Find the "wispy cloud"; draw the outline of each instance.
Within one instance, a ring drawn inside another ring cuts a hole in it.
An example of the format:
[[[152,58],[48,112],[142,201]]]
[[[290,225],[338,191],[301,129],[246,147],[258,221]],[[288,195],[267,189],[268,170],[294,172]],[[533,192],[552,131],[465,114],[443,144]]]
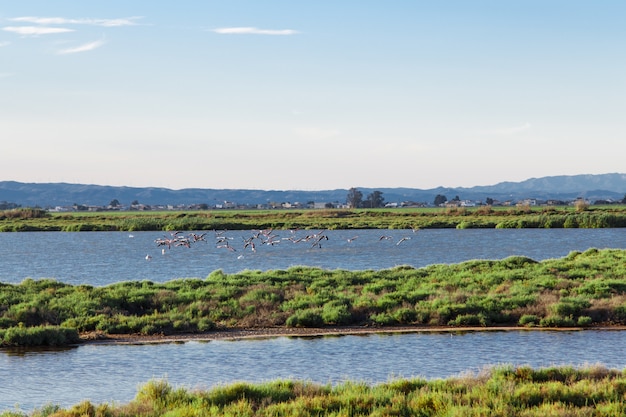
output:
[[[16,75],[13,73],[4,73],[0,72],[0,79],[3,78],[5,78],[10,77]]]
[[[46,17],[24,16],[8,19],[9,21],[30,23],[42,25],[62,25],[73,24],[92,25],[106,27],[131,26],[139,24],[135,21],[141,18],[141,16],[130,17],[126,18],[106,19],[97,19],[87,18],[73,19],[58,17]]]
[[[501,128],[488,130],[483,132],[483,133],[495,135],[513,135],[531,129],[531,124],[527,122],[523,125],[505,128]]]
[[[90,51],[100,47],[105,44],[105,40],[99,40],[80,45],[76,47],[63,49],[58,51],[57,54],[64,55]]]
[[[8,46],[10,43],[11,42],[5,41],[0,41],[0,47]]]
[[[51,34],[65,33],[70,32],[74,32],[74,30],[69,28],[54,27],[40,26],[8,26],[1,28],[5,31],[10,32],[26,36],[35,36]]]
[[[299,33],[298,31],[290,29],[275,30],[273,29],[260,29],[253,27],[230,27],[228,28],[221,28],[213,29],[212,31],[219,34],[247,34],[270,35],[293,35]]]

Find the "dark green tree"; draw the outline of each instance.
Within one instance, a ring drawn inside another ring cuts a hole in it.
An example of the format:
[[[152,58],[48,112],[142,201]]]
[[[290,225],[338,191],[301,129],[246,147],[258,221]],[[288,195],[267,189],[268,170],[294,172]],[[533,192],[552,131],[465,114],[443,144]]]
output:
[[[383,193],[379,191],[374,191],[368,195],[366,200],[364,206],[370,208],[379,208],[384,206],[385,202],[384,203],[384,199],[382,196]]]
[[[446,196],[444,195],[439,194],[435,197],[434,201],[434,205],[436,206],[440,206],[440,205],[445,203],[448,201]]]
[[[346,203],[349,207],[354,208],[358,208],[362,206],[362,202],[363,196],[362,192],[355,188],[350,188],[347,195],[346,199]]]

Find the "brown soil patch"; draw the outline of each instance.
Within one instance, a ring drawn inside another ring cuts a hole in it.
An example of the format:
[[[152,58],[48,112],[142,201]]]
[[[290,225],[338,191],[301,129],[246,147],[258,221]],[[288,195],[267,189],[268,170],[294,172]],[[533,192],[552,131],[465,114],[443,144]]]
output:
[[[346,327],[300,328],[277,327],[267,328],[246,328],[222,329],[201,333],[190,333],[167,335],[153,335],[149,336],[134,334],[107,335],[100,333],[81,334],[81,338],[85,343],[112,344],[143,344],[166,343],[182,343],[190,341],[233,340],[273,338],[271,337],[311,337],[380,334],[415,333],[454,332],[500,331],[581,331],[593,329],[616,330],[626,330],[625,326],[620,326],[584,328],[533,328],[509,326],[505,327],[462,327],[432,326],[403,326],[383,327],[350,326]]]

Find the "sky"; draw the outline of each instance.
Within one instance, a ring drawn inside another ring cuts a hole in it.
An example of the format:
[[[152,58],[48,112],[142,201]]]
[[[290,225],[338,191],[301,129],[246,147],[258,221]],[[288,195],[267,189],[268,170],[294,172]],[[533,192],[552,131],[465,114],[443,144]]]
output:
[[[361,0],[279,1],[275,0],[165,1],[0,0],[0,181],[55,182],[140,187],[291,190],[406,187],[410,188],[469,187],[548,176],[626,172],[626,0],[533,0],[383,1]]]

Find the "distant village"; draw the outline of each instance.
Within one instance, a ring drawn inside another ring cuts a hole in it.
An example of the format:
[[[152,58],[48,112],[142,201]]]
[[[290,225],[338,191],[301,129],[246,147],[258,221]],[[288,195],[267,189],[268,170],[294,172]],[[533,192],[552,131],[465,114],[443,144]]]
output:
[[[499,207],[565,206],[626,204],[626,196],[621,199],[614,199],[590,200],[583,197],[568,200],[527,198],[519,200],[512,199],[503,201],[490,198],[479,200],[462,199],[457,195],[450,199],[442,194],[437,194],[432,201],[386,201],[382,192],[374,191],[365,196],[356,187],[348,190],[344,201],[326,201],[286,202],[271,201],[261,204],[244,203],[233,201],[220,201],[212,204],[200,203],[178,204],[144,204],[137,199],[125,204],[114,198],[106,204],[98,205],[76,203],[69,205],[58,205],[46,207],[34,207],[53,212],[78,212],[85,211],[89,212],[108,211],[163,211],[210,210],[229,210],[318,209],[386,208],[466,208],[486,206]],[[21,205],[5,201],[0,201],[0,210],[20,208]]]
[[[114,199],[107,205],[87,205],[75,204],[71,206],[59,206],[46,208],[49,212],[110,211],[176,211],[199,210],[238,210],[309,209],[350,209],[356,207],[348,202],[308,202],[304,203],[298,202],[271,202],[264,204],[249,204],[226,201],[215,204],[179,204],[175,205],[165,204],[149,205],[135,201],[128,205],[124,205]],[[438,207],[445,208],[467,208],[484,206],[501,207],[567,206],[594,205],[626,204],[626,199],[618,201],[610,200],[600,200],[590,201],[581,197],[573,200],[557,200],[553,199],[543,200],[529,198],[515,201],[511,200],[503,201],[488,199],[484,201],[466,200],[456,197],[451,200],[435,201],[430,203],[409,201],[397,202],[385,202],[380,205],[368,205],[367,199],[355,208],[434,208]],[[19,206],[9,207],[10,203],[0,202],[0,209],[15,208]]]

